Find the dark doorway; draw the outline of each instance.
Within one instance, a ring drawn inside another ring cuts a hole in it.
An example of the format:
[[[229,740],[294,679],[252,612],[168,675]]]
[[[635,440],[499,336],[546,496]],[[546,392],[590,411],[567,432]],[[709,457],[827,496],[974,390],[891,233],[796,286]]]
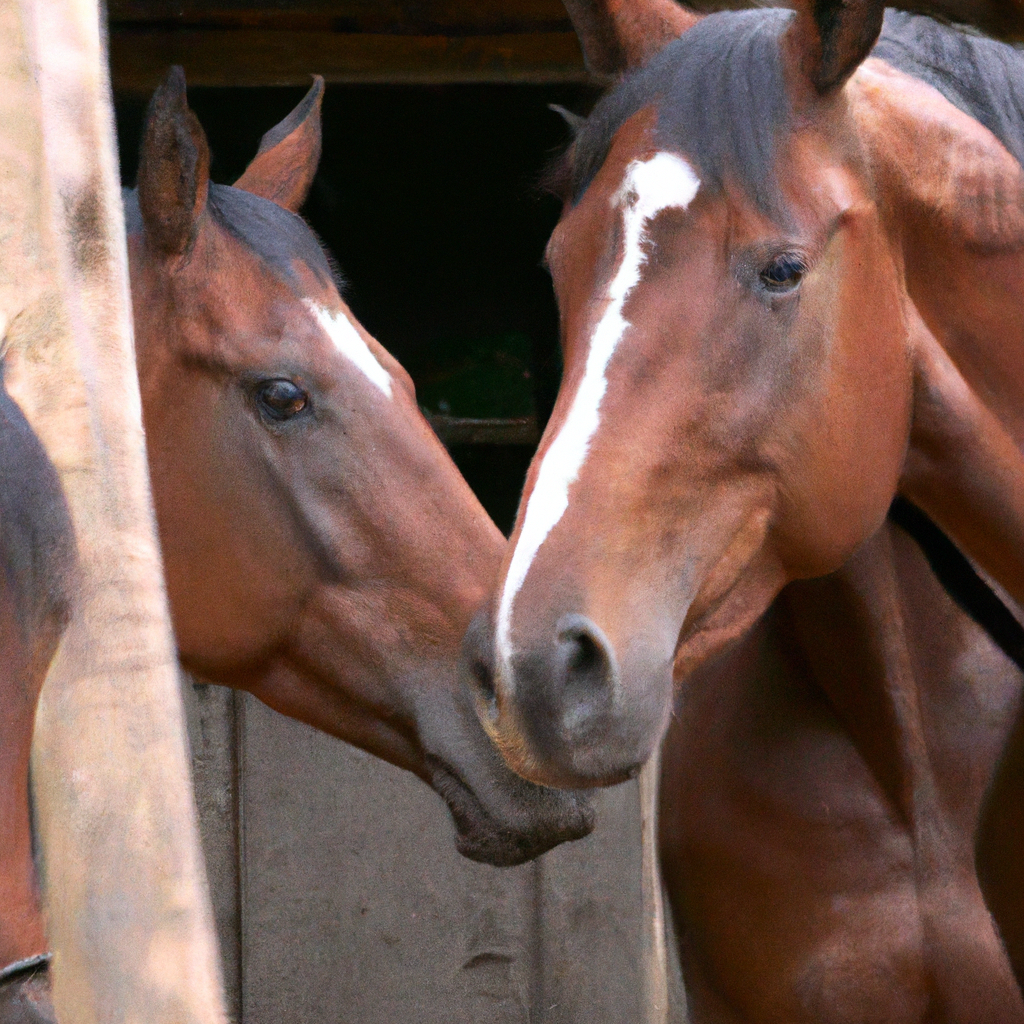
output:
[[[567,142],[567,128],[547,104],[556,103],[584,113],[596,94],[582,85],[328,86],[324,101],[324,151],[320,169],[304,213],[336,258],[346,283],[346,299],[362,322],[405,365],[415,380],[421,405],[430,412],[469,417],[535,417],[542,427],[554,400],[560,373],[557,320],[549,279],[540,262],[546,240],[558,216],[559,203],[537,187],[545,163]],[[294,108],[304,90],[289,88],[190,89],[189,101],[211,140],[213,180],[231,184],[255,153],[261,135]],[[528,445],[453,445],[452,455],[501,529],[509,531],[533,448]],[[127,94],[116,99],[123,181],[133,185],[145,98]]]

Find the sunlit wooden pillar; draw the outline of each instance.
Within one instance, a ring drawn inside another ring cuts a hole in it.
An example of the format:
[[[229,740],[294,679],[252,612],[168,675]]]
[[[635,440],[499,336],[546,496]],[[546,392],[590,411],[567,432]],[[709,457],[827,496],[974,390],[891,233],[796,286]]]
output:
[[[71,618],[46,680],[37,720],[33,765],[57,1016],[65,1024],[211,1024],[225,1020],[216,949],[190,784],[180,692],[149,490],[133,351],[125,244],[109,85],[97,0],[0,0],[0,305],[5,385],[23,410],[58,473],[73,521],[79,560]]]

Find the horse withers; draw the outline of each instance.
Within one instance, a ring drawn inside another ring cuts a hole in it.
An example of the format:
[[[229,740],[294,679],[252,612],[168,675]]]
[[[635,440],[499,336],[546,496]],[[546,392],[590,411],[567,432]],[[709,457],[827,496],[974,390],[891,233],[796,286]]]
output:
[[[210,183],[208,141],[186,102],[184,75],[175,68],[152,99],[143,138],[137,189],[124,196],[138,366],[153,492],[174,625],[182,663],[203,678],[248,690],[271,706],[418,774],[446,800],[455,821],[459,851],[470,858],[498,865],[516,864],[591,831],[592,813],[584,798],[527,784],[505,766],[483,731],[457,679],[459,645],[470,618],[492,585],[505,543],[419,411],[410,377],[357,322],[340,296],[329,258],[297,212],[313,180],[320,154],[320,79],[290,116],[264,136],[256,157],[233,188]],[[29,942],[11,960],[42,952],[36,910]],[[25,742],[31,721],[13,722]]]

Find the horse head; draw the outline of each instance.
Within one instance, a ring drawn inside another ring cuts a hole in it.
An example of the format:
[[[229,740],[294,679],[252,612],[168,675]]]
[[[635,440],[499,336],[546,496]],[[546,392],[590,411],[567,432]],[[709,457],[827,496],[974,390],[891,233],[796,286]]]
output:
[[[174,624],[182,662],[205,678],[249,690],[277,710],[314,725],[418,774],[446,798],[455,818],[463,854],[495,863],[515,863],[591,829],[590,811],[578,797],[529,786],[502,765],[457,682],[459,643],[472,613],[490,589],[505,543],[419,411],[410,377],[354,317],[341,296],[327,256],[299,213],[320,159],[320,79],[292,114],[264,136],[257,155],[234,188],[210,183],[208,141],[186,102],[184,75],[175,68],[152,99],[142,145],[137,192],[128,197],[129,251],[140,381],[155,504]]]
[[[698,17],[668,0],[566,0],[592,70],[618,79],[576,134],[559,174],[566,203],[546,253],[560,309],[565,374],[556,407],[532,465],[493,603],[472,626],[464,648],[482,722],[516,771],[535,782],[568,786],[605,785],[635,774],[661,739],[670,711],[673,680],[748,629],[787,580],[834,571],[882,524],[897,487],[908,442],[912,381],[898,260],[878,205],[848,104],[846,84],[873,46],[882,25],[883,3],[818,0],[795,11],[741,11]]]

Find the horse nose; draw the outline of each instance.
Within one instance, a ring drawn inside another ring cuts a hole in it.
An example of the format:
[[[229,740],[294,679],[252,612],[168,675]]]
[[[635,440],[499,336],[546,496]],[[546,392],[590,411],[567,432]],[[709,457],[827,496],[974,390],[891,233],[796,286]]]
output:
[[[602,724],[614,707],[619,689],[619,674],[613,649],[601,629],[587,617],[579,614],[563,616],[557,625],[556,638],[556,687],[559,692],[557,700],[562,709],[562,731],[566,739],[582,739]]]

